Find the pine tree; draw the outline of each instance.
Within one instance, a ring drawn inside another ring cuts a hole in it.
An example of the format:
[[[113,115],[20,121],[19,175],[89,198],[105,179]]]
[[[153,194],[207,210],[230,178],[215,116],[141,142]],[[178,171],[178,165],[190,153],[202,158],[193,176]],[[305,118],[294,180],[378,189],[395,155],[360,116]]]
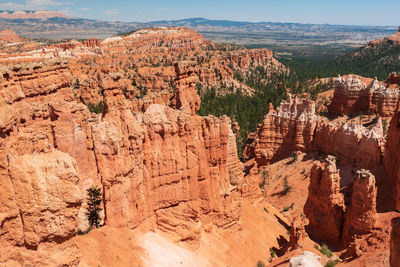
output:
[[[94,226],[98,228],[100,224],[100,213],[102,209],[100,206],[102,200],[101,199],[101,194],[102,196],[101,190],[100,188],[93,186],[91,188],[87,189],[87,195],[88,193],[87,202],[88,205],[86,215],[88,219],[90,226]]]

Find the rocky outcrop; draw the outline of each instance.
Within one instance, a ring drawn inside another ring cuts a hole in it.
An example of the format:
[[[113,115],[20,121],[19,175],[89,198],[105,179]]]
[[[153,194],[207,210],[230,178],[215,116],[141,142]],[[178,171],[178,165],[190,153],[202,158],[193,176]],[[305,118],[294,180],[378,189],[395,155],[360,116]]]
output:
[[[288,248],[290,250],[294,250],[299,248],[303,248],[304,244],[304,242],[308,237],[308,235],[305,229],[304,221],[303,217],[300,215],[296,217],[295,217],[291,224],[290,230],[290,234]]]
[[[93,40],[89,40],[78,43],[72,41],[51,46],[46,52],[57,57],[71,58],[71,68],[74,75],[82,80],[88,80],[94,77],[102,77],[105,72],[117,72],[122,74],[124,78],[129,78],[138,91],[146,87],[147,95],[135,93],[132,98],[138,97],[138,104],[149,106],[140,102],[158,103],[159,100],[170,95],[174,90],[174,81],[178,79],[175,67],[176,62],[193,62],[191,72],[199,77],[196,82],[196,90],[203,91],[210,87],[220,88],[217,93],[223,95],[239,91],[250,96],[254,90],[245,84],[246,79],[254,72],[256,67],[265,69],[266,75],[265,79],[276,73],[286,73],[286,68],[274,58],[271,50],[265,49],[253,49],[249,50],[242,47],[230,48],[220,44],[216,45],[206,39],[200,34],[192,30],[180,27],[173,27],[169,28],[157,28],[143,29],[124,35],[107,38],[99,44]],[[136,110],[143,110],[139,106]]]
[[[400,157],[399,153],[400,149],[400,102],[399,107],[392,119],[390,125],[387,138],[387,148],[385,153],[385,157],[384,161],[386,169],[388,173],[389,179],[394,191],[394,195],[393,197],[396,203],[396,208],[400,211]]]
[[[355,239],[361,236],[371,234],[374,229],[378,229],[377,222],[376,200],[377,198],[377,188],[375,184],[375,177],[368,170],[360,170],[356,172],[352,189],[352,195],[350,203],[345,204],[344,195],[342,191],[345,185],[341,178],[335,163],[336,159],[329,155],[323,164],[316,160],[311,171],[307,202],[304,207],[304,213],[309,220],[309,224],[306,227],[307,233],[315,240],[327,243],[338,248],[348,247]],[[361,246],[357,242],[352,245]]]
[[[353,122],[347,123],[341,123],[329,122],[326,118],[318,117],[315,113],[315,103],[310,100],[302,99],[298,97],[293,97],[289,94],[287,100],[282,102],[277,112],[271,108],[256,132],[249,135],[243,155],[243,159],[246,161],[254,158],[259,167],[289,156],[295,151],[311,152],[315,151],[336,156],[342,162],[353,164],[360,168],[372,169],[382,164],[384,151],[385,140],[383,136],[382,121],[378,120],[377,124],[369,130],[364,127]]]
[[[1,67],[0,71],[2,75],[0,77],[0,97],[4,103],[9,104],[20,101],[25,98],[33,97],[55,92],[60,89],[69,86],[72,78],[70,71],[69,73],[67,62],[56,60],[51,60],[44,63],[36,63],[28,65],[24,64],[18,64],[11,67]]]
[[[328,244],[337,245],[341,239],[345,210],[344,196],[340,191],[340,178],[339,171],[336,167],[336,159],[330,155],[322,164],[317,160],[311,170],[310,178],[310,182],[307,201],[304,207],[304,213],[309,220],[309,224],[306,228],[308,234],[315,240],[327,242]]]
[[[390,266],[392,267],[399,266],[400,264],[400,218],[395,218],[391,221],[392,231],[391,229],[390,246]]]
[[[347,211],[346,210],[343,238],[345,240],[351,241],[353,235],[358,235],[369,234],[376,224],[376,215],[377,213],[376,208],[377,188],[375,184],[375,177],[368,170],[361,170],[356,173],[353,188],[351,203]]]
[[[388,77],[386,82],[389,84],[396,84],[400,86],[400,73],[392,72],[394,73],[391,73]]]
[[[381,119],[378,119],[377,123],[370,130],[360,125],[353,122],[347,123],[335,123],[329,122],[325,119],[320,119],[317,126],[313,145],[315,150],[327,154],[335,155],[342,163],[350,164],[356,166],[358,168],[373,169],[382,164],[383,160],[385,143],[383,132],[383,128]]]
[[[4,166],[9,170],[8,178],[4,183],[2,187],[5,191],[1,198],[3,210],[1,218],[2,231],[3,233],[1,241],[10,241],[15,245],[22,245],[28,248],[36,248],[42,242],[61,242],[75,235],[75,232],[78,226],[78,211],[82,202],[83,197],[79,188],[79,181],[76,162],[68,155],[56,150],[36,154],[12,155],[7,156],[8,165]]]
[[[109,226],[134,228],[141,225],[148,229],[159,229],[169,234],[177,240],[197,242],[203,229],[214,226],[231,230],[239,228],[239,217],[241,209],[240,188],[243,178],[242,164],[238,159],[236,148],[236,137],[231,128],[231,120],[226,117],[200,117],[194,114],[201,102],[196,98],[192,80],[196,78],[188,67],[177,66],[179,75],[176,81],[176,105],[149,104],[145,112],[133,112],[132,102],[125,91],[127,79],[117,73],[106,73],[101,82],[103,107],[98,114],[92,113],[81,101],[67,64],[56,60],[50,60],[32,65],[16,65],[0,70],[1,83],[0,90],[0,201],[0,246],[1,262],[23,261],[37,262],[43,250],[52,251],[57,244],[65,245],[78,229],[84,230],[88,227],[85,215],[86,189],[93,185],[101,187],[104,197],[104,223]],[[79,255],[74,248],[68,247],[71,256],[66,264],[72,265],[79,262]],[[57,265],[51,257],[47,257],[43,265]]]
[[[91,38],[82,42],[84,46],[92,48],[99,47],[101,46],[101,41],[99,39],[95,38]]]
[[[175,69],[177,76],[175,83],[175,97],[173,105],[178,109],[183,108],[187,109],[193,114],[200,109],[200,98],[197,94],[195,87],[198,80],[198,76],[194,73],[194,69],[195,63],[193,62],[180,62],[175,64]]]
[[[293,97],[288,93],[287,101],[282,101],[278,110],[275,112],[271,106],[269,112],[264,118],[262,125],[257,129],[257,133],[253,135],[253,139],[248,140],[249,145],[245,149],[243,155],[244,161],[248,160],[254,156],[257,163],[261,166],[266,164],[291,155],[295,150],[308,151],[313,151],[314,132],[317,125],[317,117],[315,113],[315,104],[313,101],[304,99],[297,97]]]
[[[344,77],[338,77],[335,82],[335,89],[333,98],[331,103],[328,107],[328,110],[331,115],[353,115],[361,113],[378,113],[381,117],[388,118],[392,117],[397,106],[400,94],[399,88],[386,87],[384,84],[374,79],[369,79],[358,76],[350,76]]]
[[[320,263],[321,257],[313,253],[308,251],[304,251],[301,256],[294,257],[289,260],[290,264],[289,266],[292,267],[322,267],[322,264]]]
[[[13,43],[20,42],[24,41],[24,39],[18,36],[14,31],[10,30],[4,30],[0,31],[0,44],[1,42],[8,43]]]

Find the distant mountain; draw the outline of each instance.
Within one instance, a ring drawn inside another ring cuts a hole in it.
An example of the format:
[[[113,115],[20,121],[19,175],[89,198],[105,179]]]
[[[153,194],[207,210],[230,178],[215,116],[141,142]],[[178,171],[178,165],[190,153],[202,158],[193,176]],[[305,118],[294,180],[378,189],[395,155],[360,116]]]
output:
[[[372,41],[366,45],[342,57],[338,57],[335,61],[336,66],[344,71],[341,73],[356,73],[363,76],[370,77],[377,76],[379,80],[384,80],[392,72],[400,72],[400,27],[398,32],[386,38]]]
[[[45,19],[58,17],[63,18],[68,18],[65,14],[59,11],[29,11],[31,10],[23,11],[14,11],[0,10],[0,18],[3,19]]]
[[[383,38],[396,32],[396,27],[368,26],[353,26],[318,24],[285,23],[269,22],[251,22],[220,20],[211,20],[204,18],[195,18],[167,21],[137,22],[111,22],[78,18],[71,18],[60,12],[46,11],[0,11],[0,29],[8,29],[13,30],[23,37],[55,39],[66,39],[71,38],[86,39],[92,37],[103,38],[147,27],[162,27],[181,26],[193,29],[200,32],[207,38],[213,41],[240,44],[244,45],[248,44],[267,45],[281,44],[296,45],[314,45],[318,46],[335,45],[361,45],[378,38]]]
[[[190,18],[188,19],[165,21],[153,21],[149,24],[168,26],[183,26],[200,31],[204,30],[211,31],[218,31],[222,30],[226,31],[243,32],[259,32],[282,31],[288,32],[293,31],[301,31],[309,33],[328,32],[360,32],[369,33],[384,32],[393,33],[396,29],[396,27],[373,26],[356,26],[340,25],[318,24],[287,23],[281,22],[248,22],[240,21],[218,20],[211,20],[203,18]]]

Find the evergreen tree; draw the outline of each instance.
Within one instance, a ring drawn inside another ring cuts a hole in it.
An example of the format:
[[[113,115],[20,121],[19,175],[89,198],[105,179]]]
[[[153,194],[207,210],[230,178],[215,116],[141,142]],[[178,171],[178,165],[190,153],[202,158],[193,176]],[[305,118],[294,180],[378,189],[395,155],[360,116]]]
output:
[[[87,195],[88,193],[87,202],[88,205],[86,215],[88,219],[90,226],[94,226],[97,228],[99,227],[101,218],[100,217],[100,213],[102,209],[100,206],[102,200],[101,199],[102,193],[100,188],[93,186],[91,188],[87,189]]]

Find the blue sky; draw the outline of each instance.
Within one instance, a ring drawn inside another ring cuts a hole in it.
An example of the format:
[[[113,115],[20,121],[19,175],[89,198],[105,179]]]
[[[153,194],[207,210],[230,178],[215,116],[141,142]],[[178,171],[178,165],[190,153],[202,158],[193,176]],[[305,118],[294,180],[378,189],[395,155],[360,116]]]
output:
[[[135,21],[169,20],[196,17],[203,17],[211,19],[222,19],[244,21],[297,22],[304,23],[322,23],[352,25],[400,25],[400,0],[313,0],[199,0],[195,1],[185,0],[144,0],[140,1],[106,0],[0,0],[0,10],[62,10],[70,16],[104,20]]]

